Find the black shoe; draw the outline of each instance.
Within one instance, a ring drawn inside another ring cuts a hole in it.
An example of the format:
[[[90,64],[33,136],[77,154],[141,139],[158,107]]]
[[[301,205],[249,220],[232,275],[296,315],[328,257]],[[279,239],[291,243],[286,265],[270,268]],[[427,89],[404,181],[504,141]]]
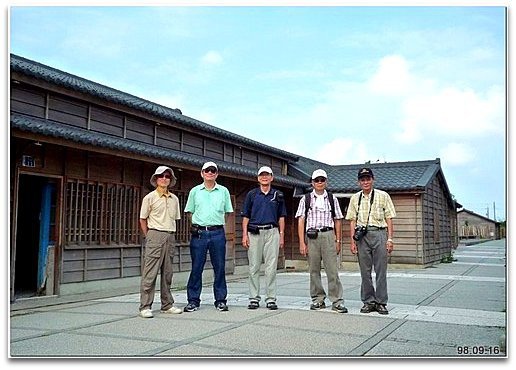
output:
[[[249,309],[258,309],[259,307],[259,302],[257,301],[250,301],[247,307]]]
[[[332,310],[338,313],[348,313],[348,309],[344,306],[341,304],[337,305],[332,306]]]
[[[311,304],[310,309],[311,310],[318,310],[326,308],[326,307],[324,300],[323,302],[316,302]]]
[[[387,309],[385,304],[376,304],[376,310],[379,314],[386,315],[389,313]]]
[[[270,310],[277,310],[278,308],[277,304],[275,302],[271,301],[266,304],[266,307]]]
[[[219,302],[216,306],[216,309],[219,311],[228,311],[228,309],[227,305],[223,302]]]
[[[200,308],[193,303],[188,303],[187,306],[184,307],[183,311],[186,312],[193,312],[198,310]]]
[[[376,307],[374,303],[367,303],[363,305],[363,306],[360,310],[361,313],[370,313],[376,311]]]

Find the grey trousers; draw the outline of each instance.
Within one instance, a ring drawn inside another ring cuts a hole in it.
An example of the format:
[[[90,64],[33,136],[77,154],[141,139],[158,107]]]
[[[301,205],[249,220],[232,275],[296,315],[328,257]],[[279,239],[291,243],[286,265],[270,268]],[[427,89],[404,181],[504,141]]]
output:
[[[343,303],[343,288],[338,274],[337,253],[335,246],[335,236],[333,231],[326,232],[319,232],[317,239],[307,239],[308,251],[308,259],[310,274],[310,292],[311,298],[314,303],[319,302],[324,302],[326,297],[326,293],[322,284],[321,275],[321,259],[327,276],[328,286],[328,297],[333,306]]]
[[[278,227],[266,230],[260,230],[260,234],[252,234],[248,233],[249,245],[248,251],[249,271],[249,300],[261,301],[260,290],[260,269],[263,257],[265,268],[266,295],[265,302],[276,302],[277,287],[276,276],[279,252],[279,232]]]
[[[175,238],[174,234],[152,230],[148,230],[146,238],[143,273],[142,274],[140,290],[140,305],[139,310],[147,309],[151,309],[155,293],[155,287],[158,274],[161,270],[160,286],[161,306],[161,310],[167,310],[172,307],[174,300],[170,290],[172,281],[172,263],[175,250]]]
[[[387,275],[388,255],[386,247],[387,235],[386,230],[369,230],[362,240],[357,242],[358,255],[361,277],[361,299],[363,303],[370,303],[387,304],[388,299],[387,286]],[[372,270],[373,266],[376,276],[376,290],[372,280]]]

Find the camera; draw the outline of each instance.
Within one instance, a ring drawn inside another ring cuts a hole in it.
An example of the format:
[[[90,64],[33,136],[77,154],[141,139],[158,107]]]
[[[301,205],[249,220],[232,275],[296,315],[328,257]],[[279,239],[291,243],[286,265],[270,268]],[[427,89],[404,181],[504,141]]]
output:
[[[367,230],[366,226],[356,226],[354,230],[355,230],[353,237],[353,238],[355,241],[359,241],[366,235],[367,231]]]

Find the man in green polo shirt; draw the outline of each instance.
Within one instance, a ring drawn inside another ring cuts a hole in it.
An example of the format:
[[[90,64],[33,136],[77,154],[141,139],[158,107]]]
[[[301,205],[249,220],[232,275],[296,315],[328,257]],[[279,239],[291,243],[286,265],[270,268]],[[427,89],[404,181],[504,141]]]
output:
[[[228,311],[227,302],[227,287],[225,275],[226,240],[224,231],[225,219],[225,214],[233,212],[229,190],[216,182],[218,175],[218,166],[213,162],[206,162],[202,167],[201,176],[204,180],[202,184],[195,186],[189,193],[184,212],[191,215],[192,225],[190,247],[190,252],[192,263],[192,268],[187,285],[187,295],[188,303],[183,312],[192,312],[198,310],[201,301],[200,297],[202,289],[202,275],[206,261],[208,251],[214,272],[214,279],[213,290],[215,299],[214,304],[218,311]]]

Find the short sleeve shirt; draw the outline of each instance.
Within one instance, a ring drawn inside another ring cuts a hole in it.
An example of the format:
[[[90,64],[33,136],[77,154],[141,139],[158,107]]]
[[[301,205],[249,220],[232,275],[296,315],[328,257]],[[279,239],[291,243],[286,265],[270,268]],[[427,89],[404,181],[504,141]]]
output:
[[[358,223],[356,224],[365,226],[367,225],[379,227],[387,227],[386,219],[391,219],[396,216],[396,212],[389,194],[382,190],[374,189],[373,204],[370,203],[371,198],[371,194],[365,196],[361,191],[355,194],[351,197],[349,206],[347,211],[346,218],[348,220],[354,220]],[[372,207],[370,215],[368,220],[369,208]],[[358,203],[361,196],[360,209],[359,208]],[[358,221],[357,218],[357,210],[358,212]]]
[[[214,188],[210,190],[205,187],[204,183],[196,186],[190,190],[184,212],[192,213],[192,223],[205,226],[225,225],[225,213],[233,212],[229,190],[222,185],[216,184]]]
[[[314,207],[315,201],[315,191],[310,192],[310,200],[311,204],[307,216],[307,220],[305,220],[305,227],[307,228],[334,227],[334,221],[332,217],[331,208],[328,197],[328,194],[325,190],[324,199],[324,210],[320,210]],[[297,218],[301,217],[305,218],[305,197],[303,196],[300,201],[295,217]],[[334,200],[335,212],[335,219],[342,219],[343,215],[337,198],[333,195]]]
[[[148,228],[164,231],[175,232],[176,230],[176,220],[181,219],[181,215],[179,203],[177,196],[169,192],[161,195],[156,189],[148,194],[143,198],[140,213],[140,219],[146,219]]]
[[[248,218],[250,224],[259,225],[273,224],[273,225],[278,226],[278,222],[281,217],[286,217],[287,214],[283,192],[276,190],[278,189],[271,188],[267,194],[263,193],[259,187],[248,192],[243,205],[241,213],[241,216]]]

